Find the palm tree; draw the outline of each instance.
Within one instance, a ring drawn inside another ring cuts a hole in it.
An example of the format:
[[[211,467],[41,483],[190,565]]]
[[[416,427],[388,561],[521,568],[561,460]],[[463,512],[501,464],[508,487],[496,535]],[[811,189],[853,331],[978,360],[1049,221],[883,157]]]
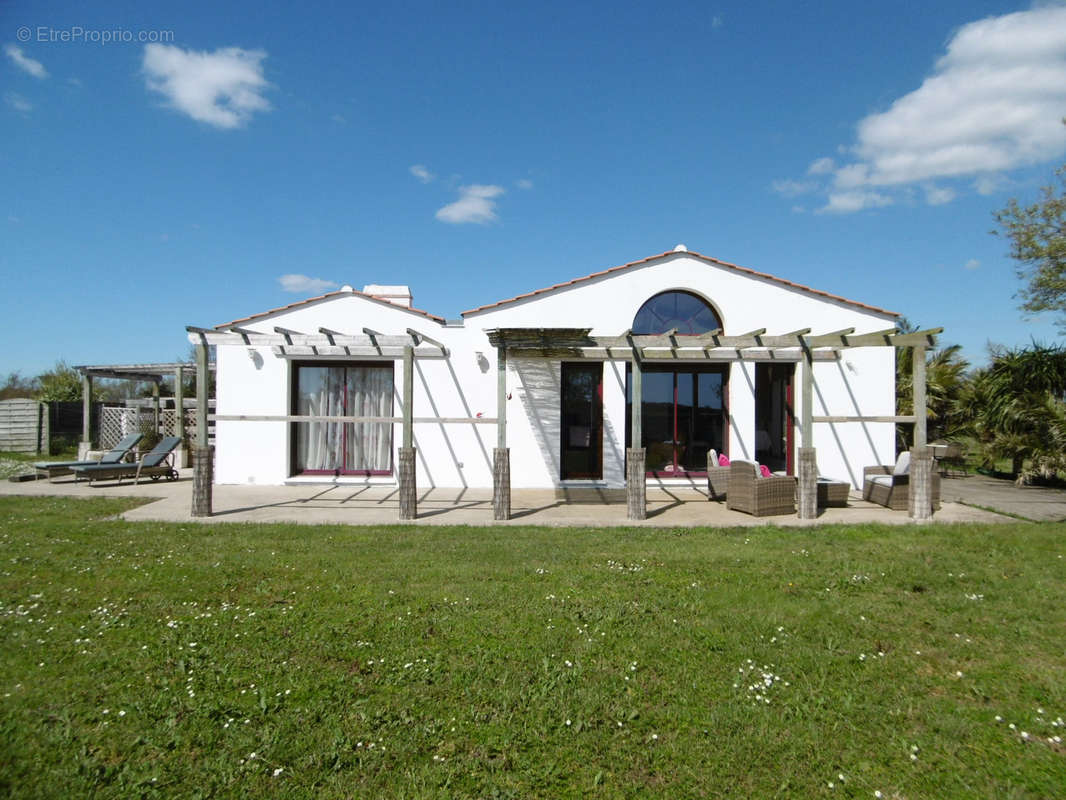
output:
[[[1000,348],[993,350],[990,366],[976,373],[964,401],[970,412],[971,428],[981,447],[986,466],[1001,458],[1011,458],[1013,472],[1021,483],[1039,474],[1046,478],[1066,468],[1066,348],[1034,343],[1026,348]]]
[[[926,398],[927,432],[929,441],[956,436],[965,430],[966,422],[965,415],[960,413],[959,401],[968,382],[967,373],[970,364],[961,356],[961,345],[951,345],[926,351]],[[896,385],[898,415],[908,415],[913,413],[913,348],[906,347],[896,349],[897,366]],[[913,442],[913,425],[897,425],[897,438],[900,449],[908,449]],[[915,332],[919,328],[902,317],[896,327],[902,332]]]

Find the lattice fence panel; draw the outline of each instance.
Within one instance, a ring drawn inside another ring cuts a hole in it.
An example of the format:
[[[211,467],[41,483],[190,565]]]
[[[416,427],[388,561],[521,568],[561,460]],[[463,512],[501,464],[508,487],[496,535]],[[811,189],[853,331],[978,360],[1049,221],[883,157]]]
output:
[[[112,449],[125,436],[134,432],[147,432],[141,426],[139,418],[138,409],[122,407],[102,407],[100,411],[100,422],[99,445],[102,449]],[[151,420],[149,417],[148,422],[149,432],[151,425]]]
[[[177,417],[176,409],[165,409],[160,411],[160,433],[163,435],[177,435],[176,427]]]
[[[194,444],[197,440],[197,412],[195,406],[193,407],[184,409],[187,441]],[[214,445],[215,423],[213,415],[215,408],[215,399],[208,400],[209,406],[208,434],[209,444]]]

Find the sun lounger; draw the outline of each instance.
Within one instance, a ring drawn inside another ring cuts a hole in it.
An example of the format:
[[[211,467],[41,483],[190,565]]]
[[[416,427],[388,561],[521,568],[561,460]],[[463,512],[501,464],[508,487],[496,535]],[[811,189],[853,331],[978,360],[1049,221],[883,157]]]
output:
[[[33,464],[39,478],[43,472],[50,480],[55,477],[74,473],[74,468],[91,466],[102,464],[108,465],[121,463],[144,436],[140,433],[132,433],[122,438],[115,447],[102,456],[99,461],[37,462]]]
[[[136,484],[141,477],[149,477],[154,480],[164,477],[170,480],[177,480],[178,474],[171,462],[173,452],[182,441],[180,437],[165,437],[138,462],[119,464],[97,464],[75,468],[74,473],[77,479],[87,478],[91,482],[95,480],[117,479],[120,483],[124,477],[133,477]]]

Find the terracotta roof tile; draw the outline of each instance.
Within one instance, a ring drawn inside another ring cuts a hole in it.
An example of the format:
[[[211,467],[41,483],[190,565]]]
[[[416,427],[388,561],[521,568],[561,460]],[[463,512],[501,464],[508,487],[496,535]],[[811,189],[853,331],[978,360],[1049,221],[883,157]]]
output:
[[[354,290],[341,289],[276,308],[216,325],[215,329],[225,329],[295,308],[315,303],[338,295],[350,295],[360,297],[384,304],[392,308],[421,315],[439,324],[444,324],[444,318],[416,308],[400,306],[381,297]]]
[[[900,313],[887,310],[816,289],[765,273],[703,255],[693,251],[667,251],[649,257],[599,271],[572,280],[522,294],[510,298],[462,312],[463,316],[484,311],[584,282],[596,278],[671,256],[690,256],[714,265],[777,283],[795,289],[874,312],[899,317]]]

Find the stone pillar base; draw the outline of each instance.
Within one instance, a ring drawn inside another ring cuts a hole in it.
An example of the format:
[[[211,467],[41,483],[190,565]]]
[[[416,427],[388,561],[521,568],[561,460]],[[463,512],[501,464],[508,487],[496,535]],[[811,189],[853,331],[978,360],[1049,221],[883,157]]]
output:
[[[644,448],[627,448],[626,477],[627,499],[627,514],[629,520],[643,520],[647,517],[646,494],[646,454]]]
[[[91,449],[91,442],[83,441],[79,441],[78,446],[78,451],[77,460],[82,461],[89,460],[89,453]]]
[[[192,452],[194,469],[191,513],[193,517],[206,517],[212,515],[213,460],[214,448],[210,447],[194,447]]]
[[[509,448],[494,448],[493,480],[493,514],[495,520],[509,520],[511,516],[511,491],[509,453]]]
[[[798,518],[803,519],[814,519],[818,517],[817,498],[817,480],[818,474],[816,455],[816,448],[800,447],[798,451],[799,464],[798,469],[798,488],[797,492]]]
[[[928,446],[916,446],[911,449],[911,456],[909,476],[909,514],[911,519],[915,521],[926,521],[932,519],[932,487],[934,467],[932,451]]]
[[[416,447],[407,448],[401,447],[399,451],[398,477],[399,489],[399,521],[411,521],[417,519]]]

